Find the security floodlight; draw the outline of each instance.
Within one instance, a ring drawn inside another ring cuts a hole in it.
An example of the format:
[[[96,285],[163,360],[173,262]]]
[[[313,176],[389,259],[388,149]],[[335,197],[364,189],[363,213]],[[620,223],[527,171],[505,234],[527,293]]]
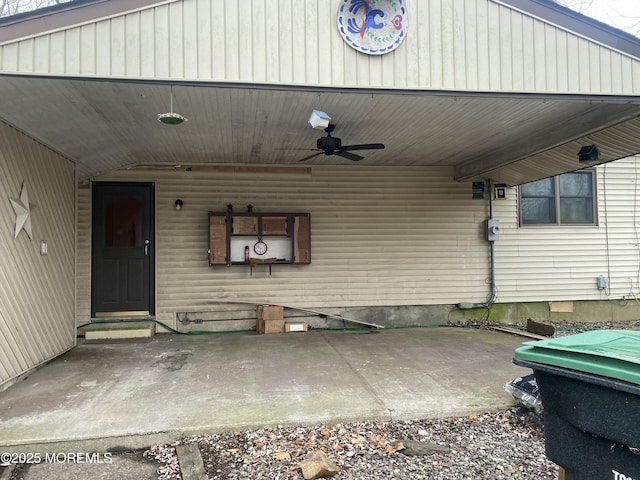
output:
[[[313,110],[308,122],[309,122],[312,128],[319,129],[323,129],[327,128],[331,120],[331,119],[327,113],[317,110]]]
[[[593,162],[597,160],[599,155],[599,151],[595,145],[589,145],[581,148],[578,153],[578,158],[580,163],[588,163]]]

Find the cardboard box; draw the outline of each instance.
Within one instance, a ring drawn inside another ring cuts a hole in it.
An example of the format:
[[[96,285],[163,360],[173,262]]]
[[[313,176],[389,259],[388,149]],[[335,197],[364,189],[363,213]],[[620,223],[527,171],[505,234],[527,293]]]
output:
[[[285,333],[285,324],[284,320],[258,320],[257,325],[257,329],[258,333],[262,334],[281,333]]]
[[[276,333],[283,333],[285,330],[285,324],[283,315],[285,310],[282,306],[260,305],[257,310],[257,318],[256,329],[259,334]]]
[[[260,305],[258,307],[257,316],[258,320],[284,320],[284,307],[280,306],[268,305]]]
[[[285,332],[304,332],[309,330],[309,326],[307,323],[303,322],[289,322],[285,323]]]

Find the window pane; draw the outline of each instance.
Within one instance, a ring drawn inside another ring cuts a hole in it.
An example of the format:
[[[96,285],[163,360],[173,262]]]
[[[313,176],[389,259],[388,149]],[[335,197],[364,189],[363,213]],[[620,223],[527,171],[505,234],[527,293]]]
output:
[[[593,224],[594,222],[593,202],[591,198],[560,198],[560,208],[561,224]]]
[[[522,198],[521,202],[522,224],[556,224],[556,213],[555,202],[553,198]]]
[[[591,172],[580,172],[578,173],[572,173],[564,174],[559,177],[560,183],[560,194],[561,198],[566,196],[593,197],[592,186],[592,176]]]
[[[555,195],[554,190],[554,178],[548,178],[522,185],[521,188],[521,197],[528,197],[535,196],[533,197],[547,196],[552,197]]]
[[[567,225],[588,224],[596,224],[595,209],[594,170],[584,170],[577,172],[572,172],[526,184],[520,187],[520,207],[521,225],[563,224]]]
[[[144,202],[142,198],[134,197],[127,197],[111,196],[106,199],[105,226],[105,245],[108,247],[137,247],[142,246],[142,227],[144,206]]]

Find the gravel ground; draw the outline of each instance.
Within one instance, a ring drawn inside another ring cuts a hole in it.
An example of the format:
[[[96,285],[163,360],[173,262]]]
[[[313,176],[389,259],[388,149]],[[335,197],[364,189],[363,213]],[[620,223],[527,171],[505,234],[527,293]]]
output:
[[[552,337],[558,337],[577,334],[588,331],[605,329],[628,330],[640,330],[640,320],[631,320],[609,321],[605,320],[597,322],[573,322],[542,320],[538,320],[542,323],[552,325],[555,329],[555,333]],[[475,319],[471,320],[451,321],[447,323],[452,326],[482,329],[490,329],[495,326],[502,327],[510,327],[521,330],[526,331],[525,325],[515,325],[491,322],[484,319]],[[523,337],[523,342],[531,340]]]
[[[466,479],[472,480],[531,479],[557,480],[557,467],[546,459],[544,452],[544,441],[540,418],[527,410],[516,408],[504,412],[443,419],[408,421],[348,423],[329,425],[283,427],[189,437],[170,445],[156,445],[144,454],[159,461],[158,479],[181,479],[174,447],[179,444],[197,443],[209,478],[217,480],[246,479],[303,480],[300,463],[312,450],[323,450],[342,471],[333,478],[340,480],[375,480]],[[416,441],[435,450],[427,454],[408,455],[403,446],[410,446]]]
[[[640,320],[631,320],[627,321],[605,321],[599,322],[595,325],[589,322],[572,322],[570,325],[565,322],[544,322],[554,325],[555,329],[556,329],[554,337],[570,335],[576,334],[592,330],[608,329],[623,330],[640,330]]]

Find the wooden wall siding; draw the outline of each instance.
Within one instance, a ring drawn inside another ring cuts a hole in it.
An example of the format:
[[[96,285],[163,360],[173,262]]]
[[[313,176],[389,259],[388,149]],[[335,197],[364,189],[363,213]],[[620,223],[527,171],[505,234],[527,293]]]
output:
[[[500,302],[552,301],[557,300],[601,300],[640,297],[640,242],[638,226],[640,211],[640,192],[637,187],[640,177],[637,156],[601,166],[597,168],[599,225],[575,227],[533,226],[518,228],[516,188],[510,189],[508,201],[496,202],[496,217],[500,219],[502,228],[501,239],[496,244],[497,278]],[[610,292],[602,292],[596,288],[596,278],[601,275],[608,276],[610,268]]]
[[[98,179],[157,181],[157,315],[159,320],[173,324],[176,311],[209,311],[215,308],[211,301],[221,299],[280,303],[311,307],[367,306],[437,304],[484,300],[488,292],[486,281],[489,272],[488,245],[482,240],[487,202],[471,200],[471,183],[454,183],[451,168],[394,168],[351,166],[327,168],[313,166],[311,175],[233,173],[169,172],[123,172]],[[247,204],[253,204],[256,211],[311,212],[312,265],[275,265],[271,277],[266,267],[257,267],[251,277],[246,266],[208,266],[208,210],[225,211],[228,203],[235,205],[235,211],[246,211]],[[81,213],[79,217],[78,282],[88,279],[88,216]],[[78,295],[78,324],[88,321],[88,295]],[[79,212],[85,211],[89,197],[81,190]],[[185,203],[182,212],[175,211],[174,202],[178,197]]]
[[[74,303],[75,207],[75,176],[73,164],[52,151],[5,124],[0,122],[0,365],[0,385],[69,349],[75,344]],[[31,209],[33,238],[29,240],[24,230],[14,239],[15,216],[9,198],[19,198],[22,182],[26,183]],[[40,256],[40,240],[48,241],[48,252],[47,256]]]
[[[640,90],[640,61],[492,0],[407,0],[408,18],[407,36],[401,47],[387,55],[369,56],[356,52],[343,41],[336,27],[338,0],[280,0],[267,3],[263,0],[179,0],[11,43],[0,46],[0,69],[5,73],[199,81],[238,82],[341,87],[596,94],[638,94]]]

